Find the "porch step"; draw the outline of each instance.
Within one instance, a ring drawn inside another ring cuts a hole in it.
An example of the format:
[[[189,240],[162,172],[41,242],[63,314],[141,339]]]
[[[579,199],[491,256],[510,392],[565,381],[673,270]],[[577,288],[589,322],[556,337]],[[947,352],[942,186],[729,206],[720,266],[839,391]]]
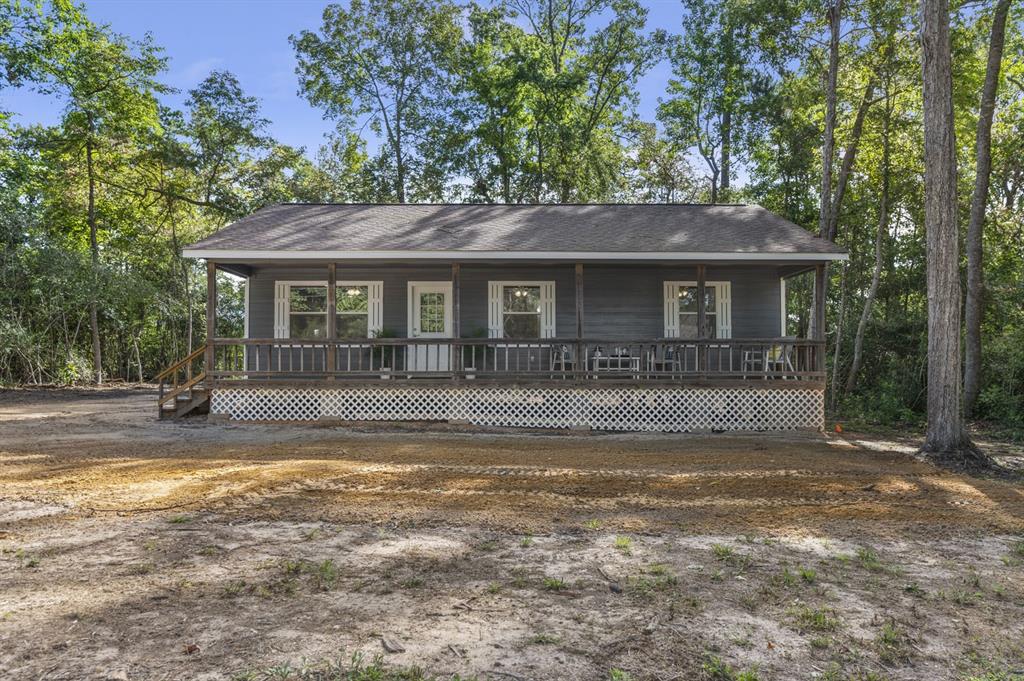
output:
[[[179,419],[189,415],[200,413],[209,413],[209,392],[205,389],[193,389],[187,393],[177,396],[172,403],[166,403],[160,407],[160,419]]]

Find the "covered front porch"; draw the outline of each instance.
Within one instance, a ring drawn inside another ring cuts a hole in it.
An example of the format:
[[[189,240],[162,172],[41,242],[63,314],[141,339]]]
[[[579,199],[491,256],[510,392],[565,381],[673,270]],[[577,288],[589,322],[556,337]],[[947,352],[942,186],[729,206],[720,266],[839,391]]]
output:
[[[786,335],[785,281],[797,275],[814,276],[818,288],[815,300],[821,301],[822,263],[791,262],[639,263],[389,262],[243,263],[208,261],[207,343],[202,352],[164,378],[162,403],[200,373],[214,417],[256,421],[443,420],[484,425],[658,431],[815,429],[823,426],[824,340]],[[216,337],[217,270],[246,278],[246,326],[243,338]],[[814,307],[812,329],[822,330],[820,303]]]

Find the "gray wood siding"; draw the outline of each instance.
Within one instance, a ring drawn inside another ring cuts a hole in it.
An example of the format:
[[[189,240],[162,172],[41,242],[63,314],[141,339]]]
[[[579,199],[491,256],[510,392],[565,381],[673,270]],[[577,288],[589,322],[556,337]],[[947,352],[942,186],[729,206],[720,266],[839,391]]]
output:
[[[584,335],[593,338],[658,338],[664,335],[663,302],[663,282],[667,280],[696,280],[696,267],[585,265],[584,270]],[[488,281],[555,281],[556,335],[565,338],[575,336],[575,279],[573,265],[517,266],[493,265],[463,265],[461,269],[461,324],[463,336],[485,335],[488,324]],[[708,281],[730,281],[732,289],[732,334],[734,338],[780,336],[780,272],[776,266],[708,266]],[[449,265],[348,267],[339,263],[336,279],[383,281],[383,328],[400,336],[407,336],[407,285],[409,281],[450,281],[451,270]],[[257,267],[250,279],[249,318],[250,338],[273,338],[274,295],[275,281],[326,280],[326,267],[290,268]]]

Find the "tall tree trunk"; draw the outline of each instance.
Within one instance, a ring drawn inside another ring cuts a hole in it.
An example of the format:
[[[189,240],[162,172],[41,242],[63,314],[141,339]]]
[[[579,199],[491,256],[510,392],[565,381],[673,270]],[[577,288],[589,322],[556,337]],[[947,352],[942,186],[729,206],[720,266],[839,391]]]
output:
[[[984,292],[983,269],[983,232],[991,171],[991,133],[1005,37],[1005,29],[1010,0],[998,0],[994,14],[990,38],[985,80],[982,93],[976,136],[976,175],[966,240],[967,262],[967,285],[965,318],[964,414],[972,415],[980,389],[982,303]]]
[[[728,106],[723,113],[722,121],[721,136],[722,149],[721,150],[721,192],[727,201],[730,187],[731,163],[731,159],[732,113]]]
[[[833,0],[827,11],[827,17],[830,29],[829,60],[826,81],[826,107],[822,148],[822,171],[819,216],[819,236],[827,238],[832,205],[832,168],[834,157],[835,129],[836,125],[837,93],[842,0]]]
[[[86,143],[86,151],[88,186],[88,197],[87,220],[89,229],[90,249],[92,270],[91,277],[92,282],[89,307],[90,321],[94,367],[94,380],[97,385],[103,384],[101,337],[99,328],[97,292],[99,288],[98,274],[99,270],[98,232],[95,205],[96,181],[94,169],[93,150],[91,135],[92,131],[92,124],[90,119],[89,128],[90,137]]]
[[[850,135],[840,166],[840,172],[836,183],[835,196],[831,198],[826,231],[823,237],[833,242],[837,237],[839,217],[842,203],[858,151],[865,120],[873,98],[875,86],[875,81],[873,76],[865,88],[863,97],[857,111]]]
[[[960,293],[957,212],[956,157],[954,130],[948,0],[921,0],[925,193],[925,216],[927,263],[928,343],[927,396],[927,427],[923,451],[939,461],[956,465],[975,465],[980,462],[964,431],[961,408]]]
[[[867,325],[870,319],[880,280],[883,262],[883,250],[884,240],[889,228],[890,160],[891,143],[890,138],[891,98],[887,92],[886,110],[882,125],[883,156],[882,161],[882,185],[880,199],[878,225],[874,249],[874,266],[871,280],[855,335],[852,360],[845,388],[847,394],[855,389],[862,361],[863,343]]]
[[[837,99],[837,92],[842,0],[834,0],[828,8],[827,15],[830,31],[828,71],[826,77],[826,108],[822,147],[822,171],[819,208],[819,236],[826,239],[831,218],[832,200],[832,170],[834,151]],[[817,337],[816,316],[812,314],[809,332],[810,337]],[[817,301],[812,294],[812,309],[816,309]],[[828,273],[826,268],[825,277],[827,283]]]

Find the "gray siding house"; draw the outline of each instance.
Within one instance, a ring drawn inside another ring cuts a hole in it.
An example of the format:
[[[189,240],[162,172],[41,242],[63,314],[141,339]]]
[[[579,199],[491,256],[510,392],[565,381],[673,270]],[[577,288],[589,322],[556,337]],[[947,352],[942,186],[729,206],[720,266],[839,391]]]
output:
[[[203,406],[215,417],[246,421],[442,420],[497,426],[652,431],[817,429],[823,426],[824,359],[823,355],[824,263],[848,257],[840,248],[759,207],[748,205],[339,205],[285,204],[266,207],[184,250],[184,256],[205,259],[208,267],[208,343],[161,375],[160,415],[180,415]],[[214,338],[217,269],[246,278],[246,337]],[[809,272],[815,273],[817,338],[798,338],[786,335],[785,280]]]

